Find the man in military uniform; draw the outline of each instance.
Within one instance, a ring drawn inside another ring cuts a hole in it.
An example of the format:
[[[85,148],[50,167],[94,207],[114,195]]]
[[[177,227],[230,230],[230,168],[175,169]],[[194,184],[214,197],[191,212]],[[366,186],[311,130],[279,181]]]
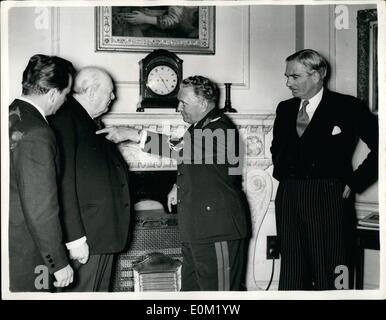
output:
[[[217,86],[207,78],[200,76],[192,76],[182,82],[178,96],[179,102],[178,108],[183,118],[190,126],[180,141],[172,143],[170,137],[148,131],[141,131],[125,127],[112,127],[100,130],[96,133],[107,133],[106,138],[116,142],[131,140],[142,144],[145,151],[178,159],[177,180],[168,197],[169,211],[172,204],[176,204],[177,208],[182,245],[183,262],[182,269],[182,291],[208,290],[215,291],[241,290],[245,267],[245,262],[249,233],[249,208],[241,186],[241,176],[239,146],[239,135],[236,127],[228,117],[216,108],[218,92]]]

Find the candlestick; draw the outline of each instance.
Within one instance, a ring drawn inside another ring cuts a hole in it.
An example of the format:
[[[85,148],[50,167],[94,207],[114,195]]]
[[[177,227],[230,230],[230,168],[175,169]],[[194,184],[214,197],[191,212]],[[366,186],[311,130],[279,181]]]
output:
[[[221,110],[224,112],[229,112],[233,113],[237,112],[237,110],[233,108],[232,109],[231,98],[231,87],[232,83],[224,83],[226,91],[226,98],[224,108]]]

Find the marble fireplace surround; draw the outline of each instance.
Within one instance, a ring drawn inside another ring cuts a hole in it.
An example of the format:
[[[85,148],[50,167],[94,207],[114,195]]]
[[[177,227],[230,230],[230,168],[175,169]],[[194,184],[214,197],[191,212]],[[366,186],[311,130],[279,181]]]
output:
[[[271,202],[273,191],[273,180],[271,174],[272,161],[269,149],[272,141],[272,130],[274,119],[274,114],[228,114],[237,126],[245,146],[245,156],[243,172],[243,186],[247,196],[251,210],[253,231],[249,250],[246,285],[248,290],[261,290],[269,278],[270,269],[265,258],[265,237],[258,238],[261,227],[268,211],[273,212],[273,206]],[[129,126],[137,128],[181,137],[188,126],[182,119],[180,113],[159,114],[158,113],[138,113],[112,114],[105,116],[103,120],[106,126],[119,125]],[[150,155],[141,151],[137,144],[129,143],[123,143],[118,146],[131,170],[138,171],[176,170],[176,162],[171,159]]]

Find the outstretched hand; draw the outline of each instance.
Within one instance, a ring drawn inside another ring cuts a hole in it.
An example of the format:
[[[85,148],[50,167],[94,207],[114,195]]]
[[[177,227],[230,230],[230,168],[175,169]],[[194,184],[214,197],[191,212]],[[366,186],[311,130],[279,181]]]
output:
[[[140,140],[140,130],[135,129],[133,128],[122,126],[111,126],[113,127],[109,127],[96,131],[96,134],[106,134],[105,138],[113,142],[118,143],[120,142],[129,140],[138,143]]]

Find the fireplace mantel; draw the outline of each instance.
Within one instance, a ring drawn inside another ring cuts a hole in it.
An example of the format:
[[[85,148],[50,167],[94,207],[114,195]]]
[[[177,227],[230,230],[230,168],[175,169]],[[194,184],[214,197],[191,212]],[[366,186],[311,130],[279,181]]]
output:
[[[112,112],[105,115],[103,119],[126,119],[124,118],[130,119],[137,118],[142,119],[158,117],[162,119],[168,119],[166,118],[181,120],[183,123],[181,115],[179,112],[169,111],[164,113],[158,112],[150,112],[146,111],[144,112],[128,112],[124,113]],[[247,119],[251,118],[260,119],[269,119],[269,118],[273,119],[275,117],[275,113],[257,112],[255,113],[226,113],[230,118]]]
[[[245,147],[245,156],[243,172],[243,186],[250,205],[252,222],[252,236],[249,251],[247,271],[247,290],[254,290],[259,289],[256,279],[257,272],[261,270],[262,263],[266,262],[264,254],[256,253],[259,231],[266,215],[272,208],[271,200],[273,191],[273,179],[270,172],[272,164],[270,149],[272,138],[272,129],[275,115],[270,113],[246,114],[233,113],[228,115],[237,126]],[[145,113],[116,113],[105,116],[103,120],[106,126],[129,126],[141,129],[182,137],[188,126],[183,120],[179,113]],[[138,171],[176,170],[176,162],[171,159],[147,154],[140,149],[137,143],[121,143],[119,147],[131,170]]]
[[[272,138],[272,129],[274,118],[274,114],[243,114],[233,113],[228,115],[234,122],[237,126],[245,144],[246,150],[246,159],[247,167],[257,167],[267,169],[271,164],[271,158],[269,149]],[[130,126],[139,129],[145,129],[155,132],[182,137],[188,126],[183,120],[179,113],[168,113],[164,114],[154,113],[115,113],[104,117],[103,120],[106,126],[111,126],[115,125],[122,126]],[[119,147],[129,165],[131,170],[171,170],[176,169],[176,164],[175,160],[162,158],[142,152],[136,144],[130,143],[122,143]]]

